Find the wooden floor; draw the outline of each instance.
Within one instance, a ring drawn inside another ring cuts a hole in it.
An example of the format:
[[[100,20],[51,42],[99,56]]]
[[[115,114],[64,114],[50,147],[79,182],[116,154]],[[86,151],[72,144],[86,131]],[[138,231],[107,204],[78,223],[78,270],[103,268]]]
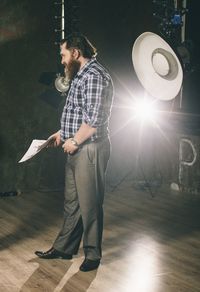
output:
[[[84,273],[79,271],[79,266],[83,259],[83,252],[80,248],[80,253],[72,260],[46,260],[38,259],[33,252],[38,249],[48,249],[56,235],[62,221],[62,194],[51,192],[42,193],[38,192],[24,193],[20,196],[0,199],[0,292],[33,291],[38,291],[56,292],[60,291],[73,292],[160,292],[195,292],[200,291],[200,195],[172,193],[167,189],[157,191],[153,199],[148,192],[136,190],[133,186],[132,181],[125,181],[113,191],[107,192],[105,202],[105,226],[103,246],[103,259],[98,271]]]

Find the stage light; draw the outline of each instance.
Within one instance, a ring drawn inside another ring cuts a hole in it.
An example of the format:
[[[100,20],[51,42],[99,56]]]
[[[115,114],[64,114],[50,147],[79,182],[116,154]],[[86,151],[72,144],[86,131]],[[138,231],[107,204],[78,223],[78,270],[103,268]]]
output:
[[[134,114],[137,120],[139,120],[143,122],[148,121],[155,121],[156,117],[156,109],[155,102],[150,101],[152,100],[143,99],[141,100],[137,100],[135,103],[134,110]]]
[[[182,21],[182,15],[180,13],[176,12],[172,17],[171,21],[173,25],[178,26],[176,25],[182,26],[183,22]]]

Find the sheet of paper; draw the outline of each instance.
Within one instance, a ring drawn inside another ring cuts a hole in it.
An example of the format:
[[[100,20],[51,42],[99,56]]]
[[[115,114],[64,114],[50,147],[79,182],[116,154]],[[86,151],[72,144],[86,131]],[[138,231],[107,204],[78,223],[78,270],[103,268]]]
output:
[[[38,153],[50,143],[51,139],[44,140],[40,140],[34,139],[31,144],[27,151],[18,163],[24,162],[30,159]]]

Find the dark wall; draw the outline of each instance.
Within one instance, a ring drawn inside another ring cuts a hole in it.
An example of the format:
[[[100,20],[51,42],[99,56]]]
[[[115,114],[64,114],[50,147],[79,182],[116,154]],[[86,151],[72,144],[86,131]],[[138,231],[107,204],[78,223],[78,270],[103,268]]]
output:
[[[1,27],[0,50],[1,61],[0,96],[0,113],[1,117],[0,138],[0,191],[5,191],[17,188],[38,188],[47,169],[51,175],[53,164],[52,159],[54,154],[52,150],[41,154],[40,157],[35,158],[23,164],[17,163],[27,149],[33,139],[45,139],[54,131],[59,128],[58,111],[38,97],[48,88],[37,81],[43,71],[56,71],[57,54],[57,50],[54,44],[53,21],[53,5],[49,4],[49,1],[35,1],[23,0],[21,1],[1,1],[0,5],[1,17]],[[54,184],[53,174],[50,180],[52,187]]]
[[[22,164],[17,163],[28,147],[33,139],[45,139],[52,133],[58,129],[61,110],[64,101],[57,94],[52,83],[48,86],[38,82],[42,72],[56,72],[58,63],[58,50],[54,43],[57,38],[54,32],[55,26],[54,16],[59,12],[52,1],[32,1],[28,0],[14,1],[5,0],[0,3],[1,18],[0,51],[1,60],[0,107],[1,118],[0,139],[0,192],[18,188],[25,189],[57,188],[62,185],[63,179],[62,175],[63,161],[62,151],[49,149],[42,152],[32,159]],[[134,39],[143,29],[137,25],[136,18],[137,14],[142,12],[141,21],[147,29],[150,15],[147,7],[144,18],[143,6],[136,1],[128,1],[118,4],[114,1],[96,1],[95,6],[93,1],[81,1],[80,15],[80,30],[86,34],[97,47],[99,52],[99,58],[111,72],[116,86],[116,101],[118,94],[119,80],[128,78],[134,85],[133,70],[131,60],[131,50]],[[55,103],[56,98],[61,99],[61,103]],[[115,118],[113,113],[113,124],[115,124]],[[53,100],[54,106],[50,105]],[[129,16],[126,14],[129,9]],[[49,89],[52,92],[46,93]]]
[[[64,99],[58,95],[52,83],[46,85],[38,81],[42,72],[58,72],[58,49],[55,45],[56,36],[54,32],[55,26],[54,16],[57,12],[53,1],[15,0],[5,0],[0,3],[1,22],[0,35],[0,54],[1,58],[0,85],[0,113],[1,117],[0,136],[0,192],[18,188],[23,189],[57,189],[63,185],[63,177],[64,157],[61,149],[46,149],[32,159],[22,164],[17,163],[28,147],[33,139],[45,139],[59,128],[59,121]],[[98,49],[98,58],[109,70],[113,78],[115,87],[115,100],[110,125],[113,148],[108,174],[108,180],[113,184],[117,183],[129,172],[135,169],[135,160],[137,156],[135,150],[138,134],[138,125],[132,120],[129,108],[135,97],[144,93],[134,73],[131,57],[133,41],[144,31],[158,32],[155,22],[152,16],[153,11],[152,2],[148,0],[138,1],[134,0],[116,1],[99,1],[85,0],[80,2],[80,30],[88,36]],[[166,177],[170,176],[169,168],[166,172]]]

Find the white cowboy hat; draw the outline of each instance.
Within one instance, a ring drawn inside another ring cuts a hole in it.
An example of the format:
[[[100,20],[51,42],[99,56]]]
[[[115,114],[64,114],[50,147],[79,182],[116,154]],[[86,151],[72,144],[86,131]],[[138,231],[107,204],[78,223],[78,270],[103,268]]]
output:
[[[175,53],[169,45],[161,37],[154,33],[150,32],[145,32],[138,37],[134,43],[132,53],[132,59],[134,68],[138,78],[145,89],[150,95],[158,99],[163,100],[170,100],[176,97],[181,89],[183,78],[183,71],[180,63]]]

